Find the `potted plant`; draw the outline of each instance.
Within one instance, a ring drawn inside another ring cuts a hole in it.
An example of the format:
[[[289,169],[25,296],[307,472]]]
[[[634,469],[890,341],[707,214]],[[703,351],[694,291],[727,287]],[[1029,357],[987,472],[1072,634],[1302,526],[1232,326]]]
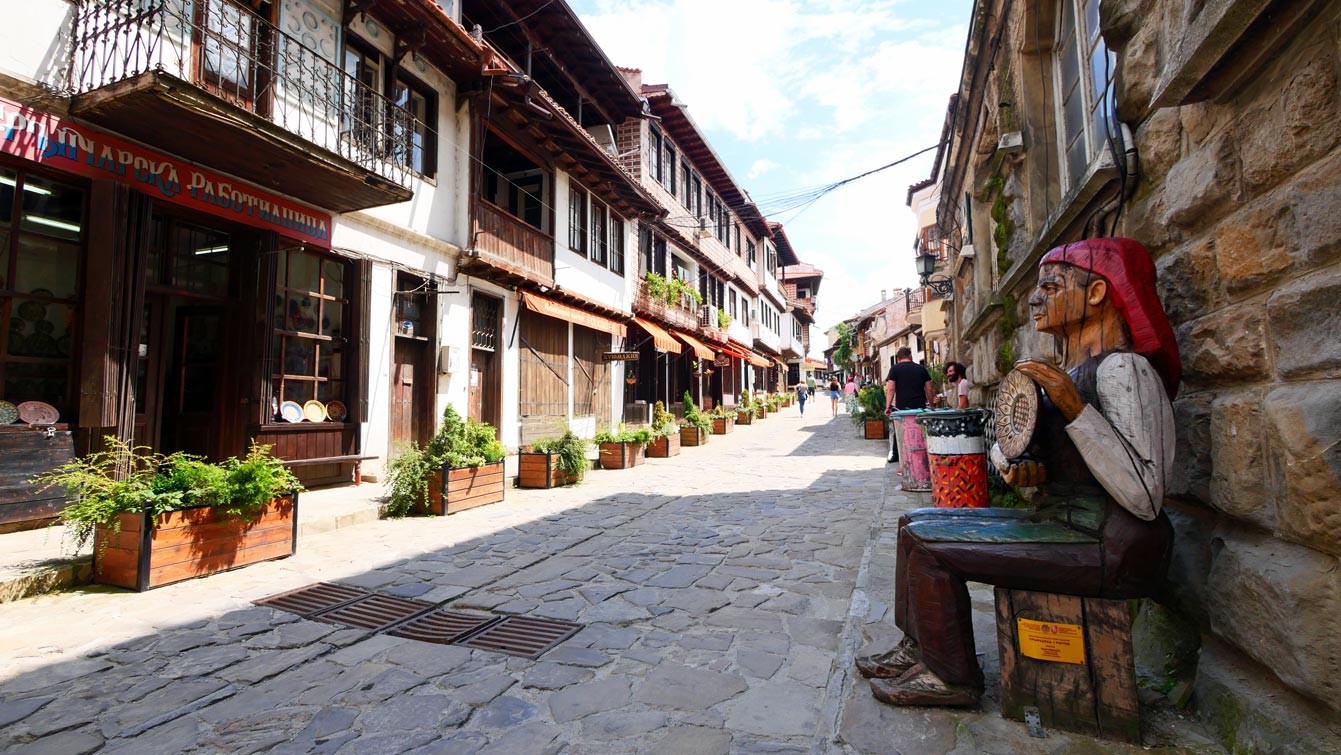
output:
[[[851,414],[853,421],[863,426],[864,439],[888,439],[888,418],[885,414],[886,402],[884,388],[879,385],[870,385],[857,393],[857,410]]]
[[[766,400],[766,411],[770,414],[775,413],[779,410],[781,403],[781,398],[778,394],[774,393],[768,396]]]
[[[680,429],[681,446],[691,447],[705,445],[708,441],[712,425],[712,420],[710,416],[700,411],[687,390],[684,394],[684,414]]]
[[[412,443],[400,451],[388,464],[386,505],[383,512],[388,516],[397,517],[413,513],[443,515],[504,500],[504,460],[506,452],[491,425],[461,416],[450,404],[444,412],[441,426],[433,438],[422,448]]]
[[[648,429],[628,430],[621,423],[617,428],[597,433],[595,440],[600,450],[600,464],[603,469],[627,469],[645,462],[644,447],[651,441],[651,433]]]
[[[66,537],[77,551],[92,539],[94,546],[93,578],[96,583],[143,590],[293,554],[296,546],[298,493],[303,489],[294,475],[270,454],[270,446],[253,444],[243,459],[231,458],[219,465],[182,452],[164,455],[110,436],[105,438],[106,450],[76,458],[32,480],[39,485],[64,487],[72,499],[61,515]]]
[[[719,330],[724,331],[728,330],[733,321],[733,318],[727,314],[725,310],[719,310],[717,312],[718,326]]]
[[[539,440],[531,444],[528,450],[519,453],[519,467],[518,486],[522,488],[549,488],[573,484],[580,481],[589,465],[587,457],[588,443],[570,430],[560,438]]]
[[[679,428],[674,416],[665,410],[663,402],[658,401],[654,403],[651,431],[652,440],[647,447],[647,455],[652,458],[669,458],[679,454],[681,448]]]
[[[737,424],[747,425],[752,424],[755,418],[755,409],[754,400],[749,392],[747,391],[742,394],[739,402],[736,407],[736,420]]]
[[[722,435],[730,433],[734,430],[734,425],[737,413],[734,409],[729,409],[724,405],[718,405],[710,414],[712,422],[712,434],[717,435]]]

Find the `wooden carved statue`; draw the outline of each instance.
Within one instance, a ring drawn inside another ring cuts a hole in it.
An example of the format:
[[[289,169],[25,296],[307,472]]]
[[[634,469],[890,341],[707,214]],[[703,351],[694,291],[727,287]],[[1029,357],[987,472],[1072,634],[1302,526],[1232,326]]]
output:
[[[973,705],[982,693],[983,675],[975,657],[967,580],[1006,588],[1116,599],[1151,596],[1165,577],[1174,531],[1161,509],[1166,475],[1173,461],[1175,439],[1171,401],[1182,371],[1173,333],[1155,292],[1155,270],[1147,250],[1131,239],[1111,238],[1082,241],[1050,250],[1040,262],[1038,287],[1028,301],[1036,329],[1058,338],[1063,370],[1040,361],[1024,360],[1015,369],[1043,390],[1031,436],[1018,445],[1001,440],[991,450],[994,463],[1012,487],[1036,487],[1032,509],[920,509],[900,519],[897,546],[895,621],[905,637],[889,652],[857,659],[858,670],[869,679],[876,699],[896,705]],[[1003,446],[1013,446],[1014,458],[1003,452]]]

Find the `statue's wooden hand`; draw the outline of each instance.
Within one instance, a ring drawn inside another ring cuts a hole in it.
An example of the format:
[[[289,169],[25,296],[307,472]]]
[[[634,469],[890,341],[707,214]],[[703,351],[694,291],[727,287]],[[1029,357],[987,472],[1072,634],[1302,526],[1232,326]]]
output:
[[[1082,412],[1085,405],[1069,375],[1052,365],[1037,360],[1023,360],[1016,365],[1016,369],[1025,374],[1043,389],[1068,422],[1075,420]]]
[[[1011,464],[1001,471],[1004,481],[1013,487],[1036,487],[1046,482],[1047,476],[1045,465],[1039,462],[1031,461],[1022,461]]]

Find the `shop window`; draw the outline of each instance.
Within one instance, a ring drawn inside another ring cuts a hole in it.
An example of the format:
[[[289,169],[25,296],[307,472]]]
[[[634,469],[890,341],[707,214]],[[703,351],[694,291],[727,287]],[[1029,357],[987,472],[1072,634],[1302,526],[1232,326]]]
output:
[[[85,196],[80,188],[0,167],[0,398],[13,403],[35,400],[53,404],[67,420],[73,417],[71,388],[78,291],[83,239]]]
[[[350,335],[345,331],[349,304],[345,285],[347,263],[305,251],[280,251],[278,255],[274,351],[272,356],[277,369],[272,378],[275,393],[280,401],[335,400],[346,401],[346,380],[345,359]]]
[[[148,252],[148,264],[147,283],[152,286],[225,299],[229,293],[229,276],[232,241],[229,233],[200,226],[165,216],[155,216]]]

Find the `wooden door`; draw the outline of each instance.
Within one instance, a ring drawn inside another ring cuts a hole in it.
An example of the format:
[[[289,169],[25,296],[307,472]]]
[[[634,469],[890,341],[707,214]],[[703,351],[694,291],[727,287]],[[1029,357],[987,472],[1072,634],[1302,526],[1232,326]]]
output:
[[[499,347],[501,323],[501,300],[475,292],[472,297],[472,317],[471,350],[469,354],[468,411],[471,418],[488,423],[499,429],[501,422],[501,370],[499,366]]]
[[[422,423],[416,421],[427,408],[419,406],[419,384],[426,376],[422,367],[422,350],[420,342],[397,336],[394,349],[390,391],[390,414],[389,437],[392,449],[412,442],[421,444],[427,441],[418,430]]]
[[[221,377],[227,373],[227,362],[223,342],[225,308],[220,306],[190,306],[177,309],[172,331],[170,362],[166,370],[166,383],[161,411],[160,449],[166,452],[181,451],[217,459],[219,450],[217,442],[226,390]]]

